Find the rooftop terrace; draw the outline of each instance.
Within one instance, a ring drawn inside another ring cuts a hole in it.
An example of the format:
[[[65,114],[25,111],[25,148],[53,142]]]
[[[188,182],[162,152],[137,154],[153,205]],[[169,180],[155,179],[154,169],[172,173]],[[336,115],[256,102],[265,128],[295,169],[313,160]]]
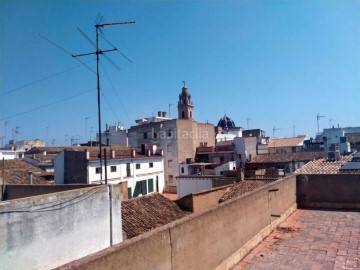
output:
[[[232,270],[267,269],[335,269],[360,269],[360,212],[348,211],[336,211],[298,209],[278,227],[262,242],[256,247],[242,260]]]

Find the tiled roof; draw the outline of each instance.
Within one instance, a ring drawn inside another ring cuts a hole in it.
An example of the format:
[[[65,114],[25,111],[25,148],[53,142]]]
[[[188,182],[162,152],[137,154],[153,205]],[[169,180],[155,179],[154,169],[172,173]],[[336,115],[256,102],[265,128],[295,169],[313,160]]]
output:
[[[219,203],[226,201],[239,196],[247,192],[249,192],[255,189],[265,185],[275,180],[244,180],[237,183],[228,188],[227,189],[224,194],[219,200]]]
[[[285,138],[274,138],[269,140],[268,148],[281,147],[290,147],[301,146],[306,137],[307,136],[299,136],[301,137]]]
[[[63,151],[67,147],[33,147],[24,154],[38,154],[42,153],[46,151],[47,154],[58,154]]]
[[[323,158],[318,160],[312,161],[306,164],[297,170],[296,169],[295,174],[360,174],[360,170],[341,170],[341,167],[348,162],[352,160],[353,156],[351,155],[347,155],[349,156],[343,156],[339,159],[341,160],[330,161]]]
[[[133,149],[130,147],[123,146],[117,145],[113,145],[111,146],[102,146],[102,153],[102,157],[104,157],[104,151],[103,149],[106,149],[106,155],[107,159],[111,159],[111,150],[115,150],[115,158],[129,158],[131,157],[131,153]],[[77,151],[85,151],[85,150],[89,151],[91,160],[95,160],[98,159],[99,148],[98,146],[94,147],[88,146],[76,146],[69,149],[67,150],[72,151],[70,150]],[[136,152],[135,158],[147,157],[149,156],[141,154],[137,152]],[[149,157],[157,157],[161,156],[157,154],[156,155],[152,155]]]
[[[127,238],[131,238],[166,224],[181,218],[191,213],[184,211],[175,203],[158,193],[153,193],[148,195],[128,200],[122,202],[122,219],[123,229],[127,236]]]
[[[4,172],[5,184],[29,184],[29,171],[33,171],[33,184],[42,184],[40,185],[49,184],[53,184],[50,182],[45,180],[50,174],[32,165],[27,163],[21,159],[16,159],[12,160],[5,160],[4,162],[5,168]],[[3,166],[3,162],[1,160],[0,164],[1,174],[2,175]]]
[[[133,150],[129,147],[122,146],[118,145],[115,145],[111,146],[102,146],[102,157],[104,153],[104,149],[106,149],[106,155],[109,160],[111,155],[111,150],[113,150],[115,151],[115,155],[116,157],[127,156],[131,156],[131,151]],[[76,151],[83,151],[88,150],[90,154],[90,159],[97,159],[98,157],[99,152],[99,148],[98,146],[94,147],[84,146],[76,146],[71,148]]]
[[[280,153],[264,154],[255,156],[249,163],[277,163],[282,162],[301,161],[310,161],[315,159],[324,158],[325,156],[325,152],[321,151],[301,151],[303,152],[287,153]]]
[[[57,155],[58,154],[49,154],[45,155],[39,154],[33,154],[31,155],[26,155],[26,157],[37,161],[41,163],[52,163]]]

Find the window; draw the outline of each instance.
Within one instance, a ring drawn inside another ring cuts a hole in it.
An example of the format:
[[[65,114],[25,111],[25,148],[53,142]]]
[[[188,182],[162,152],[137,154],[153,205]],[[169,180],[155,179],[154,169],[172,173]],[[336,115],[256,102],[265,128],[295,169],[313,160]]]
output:
[[[150,163],[149,164],[149,168],[153,168],[154,167],[152,162]]]
[[[157,137],[157,132],[153,132],[153,138],[156,139]]]
[[[172,168],[172,160],[168,160],[168,168]]]
[[[147,132],[144,132],[143,135],[143,139],[147,139],[148,135],[147,137]]]
[[[184,174],[184,170],[185,171],[183,166],[182,168],[181,166],[181,173]]]
[[[140,165],[141,164],[136,164],[136,168],[137,170],[141,168]]]
[[[200,147],[204,147],[203,143],[201,141],[200,143]]]
[[[102,170],[102,168],[100,167],[96,167],[95,171],[96,169],[96,174],[100,174]]]
[[[128,199],[131,199],[132,197],[132,191],[130,186],[128,189]]]
[[[204,147],[207,147],[207,142],[204,142]]]
[[[130,177],[131,176],[131,172],[130,163],[127,163],[126,166],[127,177]]]
[[[116,172],[117,171],[117,167],[115,166],[111,166],[110,169],[111,172]]]
[[[173,175],[169,175],[168,178],[169,183],[173,183],[174,181]]]
[[[185,118],[185,112],[183,110],[182,114],[182,118]]]
[[[168,137],[172,137],[172,132],[169,128],[168,133]]]

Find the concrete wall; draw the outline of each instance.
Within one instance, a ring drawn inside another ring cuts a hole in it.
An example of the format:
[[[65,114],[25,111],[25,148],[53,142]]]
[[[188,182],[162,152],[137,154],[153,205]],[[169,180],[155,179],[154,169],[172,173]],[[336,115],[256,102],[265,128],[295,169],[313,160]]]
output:
[[[176,201],[177,204],[192,212],[197,213],[203,212],[218,205],[219,204],[219,200],[224,194],[226,190],[231,185],[227,185],[225,186],[219,187],[204,191],[190,194],[181,198]]]
[[[307,207],[348,208],[360,209],[360,174],[336,174],[332,175],[297,175],[297,199],[299,206]]]
[[[296,178],[292,176],[271,183],[257,190],[228,201],[203,213],[194,214],[119,244],[113,247],[58,268],[59,269],[172,269],[230,269],[255,245],[264,238],[288,215],[296,209]]]
[[[99,186],[88,188],[80,189],[2,202],[0,204],[0,269],[50,269],[101,250],[110,246],[111,236],[114,244],[122,241],[122,231],[120,195],[120,186]],[[110,204],[113,212],[112,219],[112,235],[110,228]],[[109,194],[111,189],[113,198],[110,203]]]
[[[5,193],[3,199],[4,200],[10,200],[28,197],[58,192],[70,190],[83,188],[87,187],[91,187],[93,185],[6,185],[5,188]]]

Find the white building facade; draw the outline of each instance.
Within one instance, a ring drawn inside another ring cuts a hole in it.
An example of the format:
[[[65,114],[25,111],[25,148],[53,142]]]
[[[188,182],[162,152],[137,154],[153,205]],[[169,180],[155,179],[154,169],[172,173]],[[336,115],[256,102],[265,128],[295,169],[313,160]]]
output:
[[[54,176],[56,184],[72,184],[76,183],[89,184],[99,184],[107,182],[107,184],[117,184],[127,182],[128,194],[129,198],[141,196],[153,192],[157,192],[162,193],[165,185],[164,174],[164,167],[163,156],[159,155],[140,155],[136,153],[128,157],[121,157],[113,155],[113,158],[106,159],[106,167],[103,159],[101,167],[99,158],[91,159],[86,151],[77,151],[67,150],[62,152],[55,158],[54,165],[55,169]],[[77,165],[73,166],[75,160],[77,161]]]

